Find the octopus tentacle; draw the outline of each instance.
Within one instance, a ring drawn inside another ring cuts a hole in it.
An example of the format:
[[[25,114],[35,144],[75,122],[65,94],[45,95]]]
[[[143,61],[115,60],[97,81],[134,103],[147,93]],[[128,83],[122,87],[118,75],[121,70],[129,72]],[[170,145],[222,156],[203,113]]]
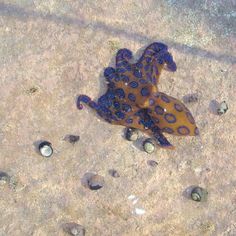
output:
[[[152,135],[155,139],[158,145],[162,147],[163,148],[174,149],[174,147],[167,139],[163,134],[161,131],[153,131]]]
[[[161,53],[161,52],[165,52],[169,49],[168,48],[165,44],[157,42],[156,42],[154,43],[153,43],[146,48],[143,53],[141,57],[138,61],[138,63],[150,63],[152,59],[155,55]]]
[[[77,100],[77,106],[79,110],[81,110],[83,109],[83,105],[80,103],[84,103],[86,104],[98,113],[98,115],[102,117],[104,119],[109,122],[111,122],[111,120],[115,119],[113,115],[112,114],[111,110],[101,104],[94,102],[89,96],[85,95],[80,95]]]
[[[131,66],[129,62],[130,59],[132,59],[132,52],[130,50],[126,49],[121,49],[117,52],[116,57],[116,69],[118,73],[123,73],[127,71],[130,71],[131,70]]]
[[[114,77],[115,77],[116,71],[113,67],[108,67],[104,69],[104,76],[108,82],[111,82]]]

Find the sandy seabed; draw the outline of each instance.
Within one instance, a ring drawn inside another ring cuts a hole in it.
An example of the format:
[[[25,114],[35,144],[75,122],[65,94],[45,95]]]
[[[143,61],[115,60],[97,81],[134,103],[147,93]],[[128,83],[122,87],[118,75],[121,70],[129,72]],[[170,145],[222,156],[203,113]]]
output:
[[[236,161],[235,157],[236,123],[235,97],[236,85],[235,48],[236,6],[234,1],[189,0],[105,1],[59,1],[2,0],[0,4],[0,162],[0,171],[6,172],[11,178],[10,183],[0,184],[0,236],[23,236],[66,235],[62,228],[63,223],[74,222],[83,225],[87,235],[101,236],[151,236],[236,235]],[[176,62],[178,68],[175,73],[162,72],[159,90],[183,101],[183,97],[189,94],[197,94],[197,101],[185,104],[191,111],[200,130],[200,137],[182,137],[168,136],[169,141],[177,147],[173,150],[157,149],[155,153],[148,155],[140,149],[140,143],[127,142],[122,136],[124,127],[110,125],[103,121],[88,108],[78,112],[75,102],[77,94],[86,94],[96,99],[107,89],[103,76],[104,67],[114,64],[115,52],[120,48],[128,48],[134,52],[135,60],[139,57],[142,49],[155,40],[166,43]],[[81,179],[86,172],[94,172],[104,177],[105,183],[104,187],[97,191],[92,191],[81,185]],[[207,201],[199,203],[188,199],[185,193],[189,187],[195,185],[206,188],[209,193]],[[36,152],[34,144],[40,140],[50,140],[55,151],[51,158],[43,158]],[[225,115],[219,116],[213,113],[215,103],[225,100],[228,104],[230,109]],[[68,134],[80,135],[80,139],[74,146],[63,139]],[[119,172],[120,178],[113,178],[109,173],[109,169],[115,169]],[[152,167],[147,164],[148,159],[158,161],[158,166]]]

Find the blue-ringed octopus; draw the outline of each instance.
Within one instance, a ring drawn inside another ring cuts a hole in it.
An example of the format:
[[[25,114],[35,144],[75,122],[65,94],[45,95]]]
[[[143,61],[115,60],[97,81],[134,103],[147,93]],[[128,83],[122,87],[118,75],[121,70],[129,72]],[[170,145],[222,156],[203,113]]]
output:
[[[135,63],[131,63],[132,53],[129,49],[120,49],[116,55],[116,68],[110,67],[105,68],[104,73],[107,83],[107,91],[96,102],[86,95],[78,95],[77,104],[78,109],[83,109],[82,101],[97,112],[98,115],[111,124],[135,128],[144,132],[155,139],[158,145],[164,148],[173,148],[173,146],[162,133],[167,133],[175,135],[184,136],[191,135],[189,136],[199,135],[199,131],[192,115],[186,106],[178,100],[164,93],[158,91],[157,87],[162,69],[166,69],[172,72],[176,71],[177,68],[172,56],[168,51],[168,47],[164,44],[159,42],[154,42],[145,49],[139,60]]]

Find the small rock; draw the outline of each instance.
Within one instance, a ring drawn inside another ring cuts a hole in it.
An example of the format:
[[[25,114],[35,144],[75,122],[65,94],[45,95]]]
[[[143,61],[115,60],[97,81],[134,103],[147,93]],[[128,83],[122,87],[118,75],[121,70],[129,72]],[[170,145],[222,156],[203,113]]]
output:
[[[30,88],[25,92],[30,95],[33,94],[38,91],[38,88],[36,87],[32,87]]]
[[[135,214],[140,215],[146,214],[145,213],[146,211],[144,209],[140,208],[135,208],[134,211]]]
[[[126,129],[125,134],[125,138],[129,141],[136,141],[138,139],[139,135],[139,133],[137,129],[131,128],[130,127]]]
[[[97,190],[103,187],[104,183],[104,178],[102,176],[98,175],[95,175],[91,177],[88,181],[88,185],[91,190]]]
[[[219,104],[219,108],[217,109],[217,113],[218,115],[222,115],[226,113],[228,109],[228,105],[227,105],[226,101],[224,101]]]
[[[114,169],[110,169],[109,172],[109,173],[112,177],[116,178],[120,177],[119,173]]]
[[[63,139],[65,140],[72,144],[74,144],[80,140],[80,136],[76,135],[68,135]]]
[[[84,175],[81,181],[81,182],[83,186],[90,189],[91,190],[97,190],[101,189],[104,185],[104,178],[101,176],[97,174],[94,174],[89,172],[85,174]]]
[[[148,160],[147,163],[148,165],[152,167],[156,167],[158,164],[156,161],[152,160]]]
[[[143,142],[143,148],[146,153],[150,154],[154,152],[155,150],[155,144],[153,139],[149,138],[147,139]]]
[[[84,236],[85,234],[85,230],[83,226],[75,223],[66,223],[63,227],[64,231],[68,233],[73,236]]]

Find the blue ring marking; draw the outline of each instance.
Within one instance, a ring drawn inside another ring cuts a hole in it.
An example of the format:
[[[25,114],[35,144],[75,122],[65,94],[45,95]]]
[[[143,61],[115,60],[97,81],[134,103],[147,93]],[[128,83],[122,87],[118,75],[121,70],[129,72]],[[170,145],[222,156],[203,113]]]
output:
[[[182,106],[178,104],[174,104],[175,111],[176,109],[178,112],[182,112],[183,111],[183,107]]]
[[[117,118],[121,120],[125,118],[125,114],[123,112],[119,111],[117,111],[116,113],[115,111],[115,116],[116,114]]]
[[[107,108],[109,108],[112,104],[112,100],[108,98],[108,97],[106,94],[102,96],[98,99],[98,104]]]
[[[152,106],[155,104],[155,100],[151,98],[149,100],[149,105]]]
[[[153,48],[148,48],[145,52],[145,56],[151,56],[156,52],[151,49]]]
[[[120,75],[120,77],[123,82],[128,83],[129,81],[129,77],[125,75],[121,74],[123,75]]]
[[[137,88],[139,86],[138,82],[134,81],[131,81],[129,84],[130,87],[133,88]]]
[[[142,72],[140,70],[136,69],[134,69],[133,74],[134,76],[138,78],[142,78]]]
[[[166,113],[164,116],[165,120],[169,123],[175,123],[176,122],[176,118],[175,115],[174,115],[170,113]]]
[[[131,59],[132,57],[132,52],[130,50],[126,49],[120,49],[117,53],[116,57],[118,61],[119,60],[126,59]]]
[[[126,112],[130,112],[132,109],[132,108],[129,104],[123,103],[122,106],[122,111]]]
[[[124,58],[131,59],[132,57],[132,52],[128,49],[122,49],[122,54]]]
[[[126,72],[126,68],[120,67],[117,68],[117,73],[122,73]]]
[[[149,96],[150,94],[149,89],[147,87],[143,87],[145,88],[142,88],[140,92],[142,96]]]
[[[129,118],[127,120],[126,118],[126,123],[130,124],[133,123],[133,119]]]
[[[170,134],[174,133],[174,130],[173,129],[169,127],[166,127],[162,129],[162,131]]]
[[[178,126],[177,132],[181,135],[187,135],[191,132],[190,131],[186,126],[180,126],[179,128]]]
[[[125,93],[123,89],[121,88],[119,88],[115,90],[115,94],[121,99],[124,99],[125,97]]]
[[[191,124],[195,124],[194,118],[193,117],[190,112],[186,112],[186,115],[188,120]]]
[[[118,82],[120,81],[119,73],[118,75],[116,72],[115,77],[115,81]]]
[[[106,69],[105,67],[104,73],[104,77],[109,77],[113,74],[115,73],[115,69],[111,67],[107,67]]]
[[[164,109],[160,106],[158,104],[155,108],[155,110],[156,114],[161,115],[165,114],[164,113]]]
[[[136,67],[139,69],[143,68],[143,64],[140,62],[139,62],[135,64],[135,68]]]
[[[143,79],[141,79],[140,78],[139,83],[143,84],[147,84],[148,83],[147,80]]]
[[[128,95],[128,99],[133,102],[135,102],[136,98],[134,94],[130,93]]]
[[[162,94],[161,97],[162,101],[166,102],[167,103],[171,102],[170,101],[170,99],[166,96]]]
[[[119,108],[120,110],[120,103],[118,101],[114,101],[113,104],[114,108],[118,110]]]
[[[114,91],[112,90],[108,90],[106,94],[104,95],[106,95],[108,99],[114,99],[115,97]]]

